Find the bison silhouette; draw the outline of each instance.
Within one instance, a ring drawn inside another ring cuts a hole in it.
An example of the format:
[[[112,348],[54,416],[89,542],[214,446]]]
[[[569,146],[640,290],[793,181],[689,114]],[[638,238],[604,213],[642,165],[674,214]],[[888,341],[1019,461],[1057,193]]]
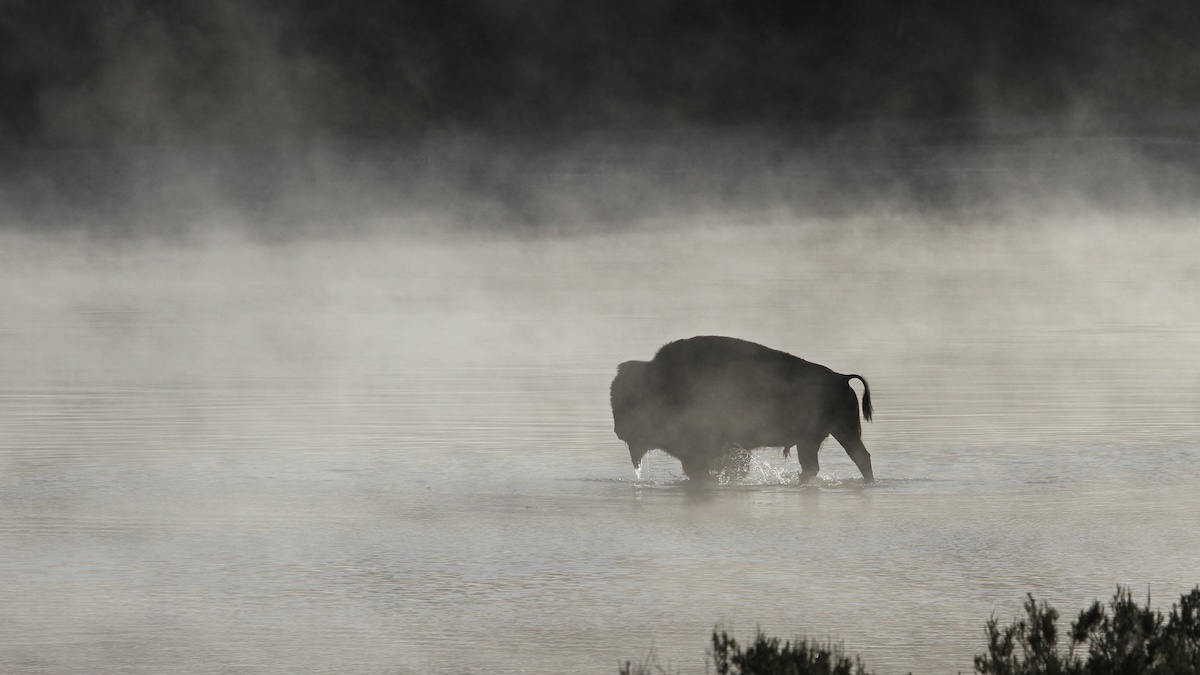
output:
[[[839,374],[825,367],[755,343],[728,337],[700,336],[671,342],[660,349],[651,361],[628,361],[620,364],[610,390],[615,435],[627,444],[635,470],[650,449],[661,449],[680,460],[685,474],[693,481],[714,481],[713,471],[743,472],[750,449],[782,446],[785,459],[794,445],[802,468],[801,481],[810,481],[819,473],[818,450],[826,437],[833,435],[858,467],[866,483],[874,482],[870,456],[862,442],[857,397],[848,381],[859,378],[863,385],[862,414],[869,422],[873,416],[869,388],[863,376]]]

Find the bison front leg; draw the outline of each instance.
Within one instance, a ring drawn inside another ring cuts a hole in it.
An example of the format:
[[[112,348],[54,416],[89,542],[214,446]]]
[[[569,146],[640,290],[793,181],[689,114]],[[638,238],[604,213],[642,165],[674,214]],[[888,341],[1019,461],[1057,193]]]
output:
[[[865,483],[873,483],[874,479],[870,455],[863,444],[859,435],[855,434],[842,434],[834,433],[835,437],[858,468],[863,477]]]
[[[683,470],[685,474],[690,480],[702,483],[711,483],[716,482],[716,477],[710,473],[710,463],[707,458],[693,456],[681,460]]]

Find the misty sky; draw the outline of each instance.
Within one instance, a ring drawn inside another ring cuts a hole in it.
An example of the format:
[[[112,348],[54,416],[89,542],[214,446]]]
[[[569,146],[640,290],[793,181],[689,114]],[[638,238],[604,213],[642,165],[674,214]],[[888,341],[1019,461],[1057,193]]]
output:
[[[160,1],[6,0],[0,7],[0,146],[208,141],[228,142],[392,137],[431,131],[502,133],[535,131],[862,123],[883,119],[974,119],[999,116],[1189,121],[1200,97],[1200,15],[1187,0],[1154,0],[1147,2],[1019,0],[981,4],[952,1],[816,0],[789,2],[723,2],[708,0],[658,0],[626,3],[492,0],[445,2],[202,0]]]

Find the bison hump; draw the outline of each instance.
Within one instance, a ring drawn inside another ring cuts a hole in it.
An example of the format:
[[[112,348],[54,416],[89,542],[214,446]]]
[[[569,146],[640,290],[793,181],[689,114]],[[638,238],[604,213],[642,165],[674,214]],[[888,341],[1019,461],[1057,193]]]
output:
[[[781,374],[796,371],[805,367],[819,367],[790,354],[752,342],[735,338],[719,336],[699,336],[671,342],[661,347],[653,359],[655,363],[666,369],[694,372],[719,371],[730,369],[751,369],[776,372]]]
[[[697,398],[777,397],[792,392],[798,387],[806,389],[825,380],[828,369],[783,352],[744,340],[718,336],[699,336],[669,343],[660,349],[652,361],[654,372],[654,387],[663,403],[674,406],[686,405]]]

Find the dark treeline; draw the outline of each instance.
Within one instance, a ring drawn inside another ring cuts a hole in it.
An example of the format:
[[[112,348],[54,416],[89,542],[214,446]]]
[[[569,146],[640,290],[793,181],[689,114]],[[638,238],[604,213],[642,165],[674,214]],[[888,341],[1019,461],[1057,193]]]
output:
[[[465,0],[445,2],[206,0],[56,0],[7,0],[0,5],[0,145],[365,138],[444,130],[489,133],[759,125],[860,124],[883,119],[980,119],[1009,116],[1075,119],[1164,118],[1190,113],[1200,102],[1200,14],[1190,0],[1076,0],[967,3],[954,0],[797,0],[792,2],[681,0],[611,3],[558,0]]]

